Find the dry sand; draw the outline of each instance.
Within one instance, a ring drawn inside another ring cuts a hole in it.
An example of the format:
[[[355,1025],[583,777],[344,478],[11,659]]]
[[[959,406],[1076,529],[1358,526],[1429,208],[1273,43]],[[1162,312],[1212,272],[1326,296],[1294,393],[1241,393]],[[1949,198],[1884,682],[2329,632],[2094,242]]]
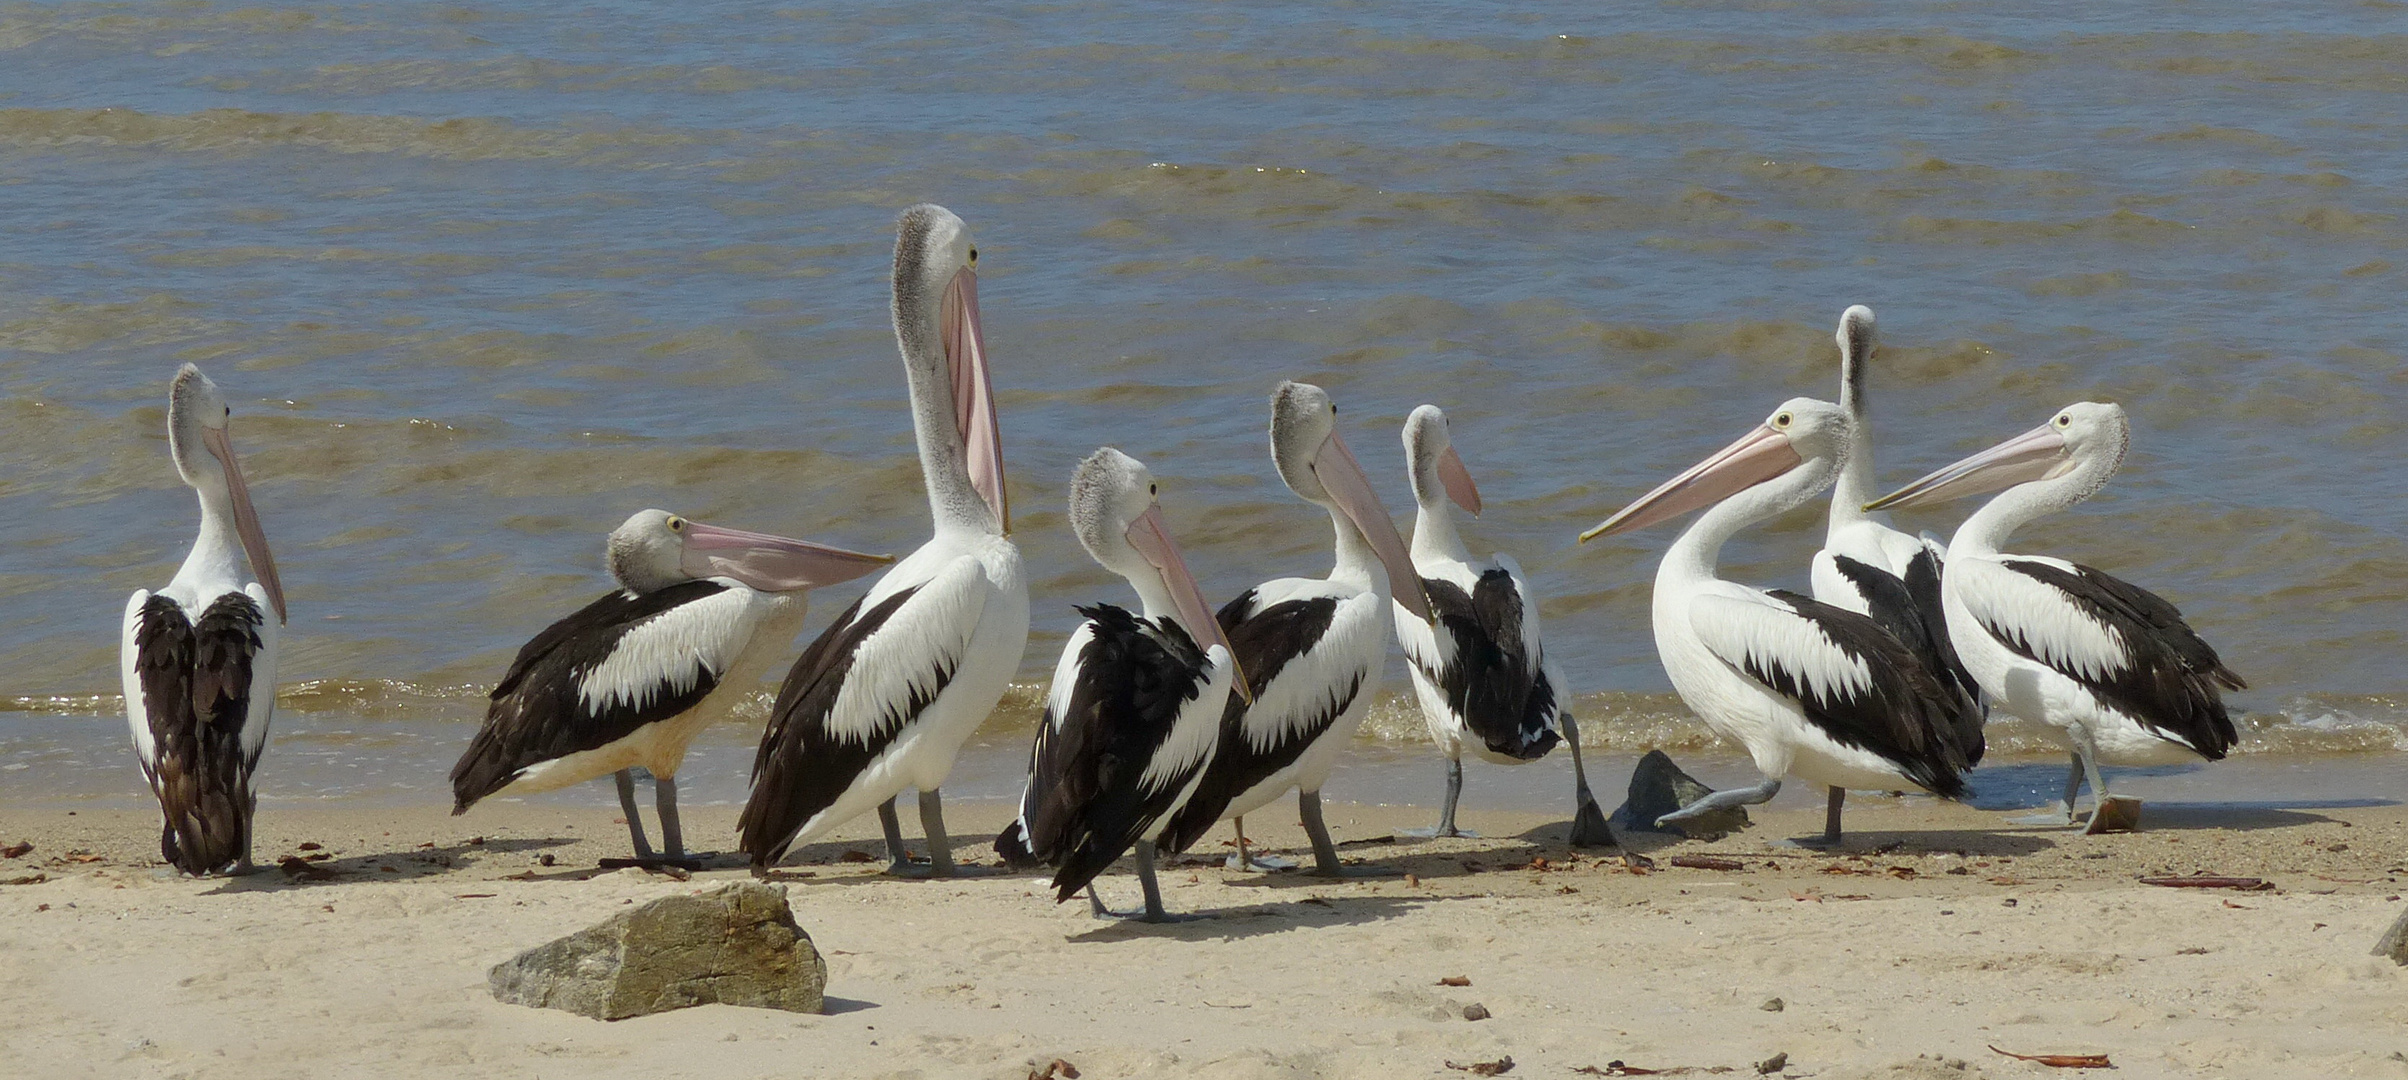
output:
[[[1169,928],[1095,922],[1079,903],[1056,906],[1033,875],[930,882],[888,880],[843,853],[878,851],[869,820],[806,853],[789,886],[796,916],[829,958],[830,1016],[711,1006],[612,1024],[494,1002],[484,988],[489,965],[636,902],[741,876],[732,858],[688,881],[591,867],[626,843],[599,786],[595,809],[493,804],[457,820],[434,810],[272,812],[261,819],[263,863],[321,843],[330,881],[272,871],[235,881],[170,877],[155,859],[156,818],[146,813],[13,808],[0,817],[0,844],[31,840],[32,852],[0,861],[0,885],[0,1072],[13,1077],[1021,1077],[1059,1057],[1088,1077],[1462,1077],[1447,1067],[1513,1058],[1515,1078],[1616,1074],[1611,1064],[1756,1073],[1756,1063],[1786,1052],[1788,1076],[1931,1078],[2080,1076],[1990,1052],[2108,1053],[2124,1077],[2408,1077],[2408,974],[2368,953],[2408,887],[2408,812],[2397,806],[2261,811],[2152,807],[2146,833],[2105,837],[2002,827],[1996,815],[1922,800],[1856,800],[1850,854],[1826,856],[1767,846],[1817,827],[1816,814],[1776,813],[1739,838],[1658,849],[1651,874],[1566,850],[1560,821],[1466,809],[1464,822],[1490,839],[1346,845],[1348,857],[1413,872],[1412,880],[1340,882],[1182,862],[1163,874],[1169,905],[1219,917]],[[1332,806],[1340,839],[1375,837],[1426,818],[1425,810]],[[2204,873],[2268,877],[2277,888],[2249,893],[2148,887],[2139,875]],[[956,806],[959,853],[993,865],[985,843],[1004,810]],[[1303,840],[1288,811],[1249,822],[1264,842],[1293,854]],[[690,836],[729,837],[731,809],[690,809]],[[1672,855],[1737,857],[1739,871],[1672,867]],[[1103,879],[1107,900],[1134,902],[1133,879],[1119,871]]]

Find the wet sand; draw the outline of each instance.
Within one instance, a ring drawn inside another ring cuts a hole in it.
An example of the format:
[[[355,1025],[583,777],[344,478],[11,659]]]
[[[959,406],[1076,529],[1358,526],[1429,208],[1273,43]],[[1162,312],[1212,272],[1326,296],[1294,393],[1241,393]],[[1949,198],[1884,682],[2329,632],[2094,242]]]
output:
[[[410,1075],[1019,1077],[1058,1057],[1093,1077],[1442,1077],[1510,1055],[1516,1076],[1570,1076],[1584,1066],[1732,1068],[1739,1077],[1781,1052],[1791,1076],[1937,1078],[2059,1075],[1991,1052],[2108,1053],[2122,1076],[2408,1076],[2408,974],[2367,952],[2398,911],[2408,877],[2408,808],[2152,808],[2143,833],[2108,837],[2002,826],[1998,814],[1926,800],[1856,799],[1848,851],[1831,856],[1771,845],[1820,827],[1814,811],[1778,810],[1738,837],[1655,849],[1653,873],[1569,851],[1555,816],[1465,809],[1480,839],[1400,843],[1386,838],[1427,811],[1337,804],[1329,816],[1348,858],[1413,875],[1363,883],[1234,872],[1191,858],[1164,872],[1167,903],[1216,918],[1165,928],[1098,922],[1027,874],[932,883],[887,879],[845,853],[878,854],[870,818],[800,855],[787,876],[796,916],[828,956],[830,1015],[813,1017],[716,1005],[611,1024],[494,1002],[484,988],[488,966],[633,903],[745,876],[731,857],[684,882],[638,870],[596,871],[595,859],[624,853],[625,833],[606,809],[497,804],[458,819],[423,809],[288,811],[262,817],[259,858],[318,855],[325,881],[272,870],[232,882],[171,877],[155,859],[156,817],[140,810],[11,810],[0,842],[32,841],[33,851],[0,863],[0,886],[0,1007],[10,1019],[11,1072],[44,1077]],[[954,806],[957,854],[987,865],[1001,803]],[[2148,887],[2136,879],[2159,874],[2256,875],[2275,887],[2253,892]],[[1260,842],[1299,855],[1302,835],[1287,811],[1248,822]],[[731,834],[733,808],[691,809],[688,833],[705,841]],[[1109,901],[1134,902],[1125,866],[1102,881]],[[1737,860],[1738,871],[1673,866],[1689,854]]]

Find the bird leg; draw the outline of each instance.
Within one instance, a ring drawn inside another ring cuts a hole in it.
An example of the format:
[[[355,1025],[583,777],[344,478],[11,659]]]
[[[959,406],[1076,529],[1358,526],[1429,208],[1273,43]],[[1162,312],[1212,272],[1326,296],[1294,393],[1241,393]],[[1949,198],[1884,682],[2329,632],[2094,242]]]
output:
[[[1091,912],[1097,918],[1113,918],[1155,923],[1193,921],[1211,917],[1203,914],[1170,915],[1163,907],[1155,870],[1156,846],[1151,840],[1138,840],[1134,848],[1138,874],[1143,894],[1143,910],[1125,912],[1112,910],[1103,904],[1091,883],[1088,888]]]
[[[1383,877],[1400,875],[1401,871],[1376,867],[1351,867],[1341,864],[1323,818],[1319,791],[1299,791],[1299,812],[1315,856],[1314,874],[1323,877]]]
[[[1769,778],[1758,785],[1715,791],[1677,810],[1659,817],[1654,824],[1658,826],[1689,820],[1719,810],[1764,803],[1775,797],[1781,788],[1782,780]]]
[[[1463,771],[1460,757],[1453,757],[1447,761],[1446,790],[1439,821],[1434,828],[1410,828],[1398,830],[1397,835],[1418,838],[1475,837],[1477,835],[1459,830],[1456,824],[1455,815],[1463,783]]]
[[[1572,758],[1576,784],[1575,797],[1575,814],[1567,841],[1574,847],[1623,847],[1615,835],[1586,780],[1577,725],[1569,713],[1558,713],[1558,719]]]
[[[640,862],[655,859],[655,853],[646,839],[635,799],[634,781],[630,769],[621,769],[614,774],[618,794],[630,833],[635,856]]]
[[[950,844],[943,822],[940,791],[933,789],[919,792],[919,808],[925,837],[930,849],[929,878],[945,878],[953,876],[955,869],[950,856]]]
[[[892,875],[907,876],[919,869],[909,855],[903,844],[896,807],[900,799],[899,793],[895,798],[879,805],[878,812],[890,861],[887,873]]]
[[[2072,824],[2073,808],[2085,778],[2085,762],[2082,753],[2077,749],[2071,752],[2064,796],[2061,802],[2034,814],[2005,819],[2009,824],[2043,826],[2064,826]]]
[[[1250,855],[1243,831],[1242,815],[1232,819],[1236,835],[1237,853],[1225,861],[1225,869],[1258,872],[1271,872],[1292,869],[1297,865],[1292,861],[1280,857]]]
[[[677,801],[675,776],[662,776],[655,774],[657,815],[662,835],[664,861],[675,863],[689,862],[682,844],[682,833]]]
[[[1842,846],[1841,818],[1846,792],[1843,786],[1828,786],[1828,795],[1825,830],[1820,837],[1775,841],[1781,846],[1826,850],[1836,850]]]
[[[2096,760],[2097,754],[2095,743],[2085,731],[2079,744],[2081,761],[2094,795],[2094,809],[2085,830],[2086,834],[2131,831],[2137,828],[2140,814],[2140,800],[2131,797],[2110,795]]]

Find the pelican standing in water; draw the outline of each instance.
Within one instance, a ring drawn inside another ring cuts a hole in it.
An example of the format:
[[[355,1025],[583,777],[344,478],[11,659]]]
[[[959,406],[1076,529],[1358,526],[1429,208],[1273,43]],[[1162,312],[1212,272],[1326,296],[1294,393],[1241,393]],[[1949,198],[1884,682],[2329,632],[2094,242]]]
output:
[[[1087,617],[1065,645],[1035,740],[1019,817],[995,842],[1008,865],[1052,864],[1058,903],[1086,890],[1094,914],[1166,922],[1154,867],[1156,828],[1190,800],[1217,745],[1235,670],[1230,646],[1163,522],[1155,480],[1141,462],[1106,447],[1087,458],[1074,475],[1069,504],[1073,531],[1094,560],[1128,580],[1140,599],[1140,613],[1103,603],[1076,609]],[[1110,911],[1096,895],[1091,881],[1134,845],[1144,908],[1129,914]]]
[[[631,768],[644,767],[653,778],[665,861],[686,864],[674,779],[692,740],[762,681],[773,661],[801,627],[809,588],[847,581],[893,561],[890,557],[866,555],[803,541],[708,525],[652,508],[631,517],[608,537],[605,565],[620,587],[546,628],[521,649],[492,694],[485,722],[451,772],[456,816],[487,796],[541,793],[613,773],[638,863],[661,862],[648,843],[636,805]]]
[[[1757,786],[1715,792],[1657,820],[1673,824],[1719,809],[1766,802],[1790,775],[1835,788],[1892,789],[1912,785],[1952,799],[1967,794],[1960,773],[1969,766],[1950,733],[1970,702],[1938,682],[1897,639],[1870,618],[1785,590],[1761,590],[1717,578],[1719,550],[1739,530],[1809,502],[1845,467],[1851,436],[1848,413],[1832,403],[1796,397],[1747,435],[1645,495],[1580,538],[1634,531],[1706,507],[1665,554],[1654,582],[1653,621],[1660,659],[1680,696],[1715,732],[1744,746],[1766,779]],[[1839,841],[1836,799],[1822,843]]]
[[[1948,637],[1940,594],[1946,550],[1936,538],[1913,536],[1889,526],[1886,516],[1867,511],[1864,505],[1875,493],[1872,440],[1865,383],[1878,340],[1874,313],[1869,308],[1857,304],[1844,310],[1836,336],[1841,358],[1841,404],[1851,421],[1850,450],[1833,486],[1825,544],[1813,557],[1811,578],[1814,599],[1872,618],[1901,642],[1946,687],[1965,695],[1972,706],[1952,712],[1957,725],[1942,733],[1956,742],[1969,766],[1979,763],[1986,748],[1979,686],[1963,668]],[[1829,792],[1827,835],[1836,839],[1846,789],[1834,786]]]
[[[1404,835],[1460,836],[1455,816],[1463,782],[1462,754],[1467,746],[1480,758],[1499,764],[1520,765],[1542,758],[1560,742],[1569,742],[1576,784],[1571,844],[1602,845],[1614,843],[1584,775],[1576,723],[1561,699],[1570,692],[1541,644],[1538,605],[1516,561],[1499,552],[1484,566],[1472,563],[1448,503],[1478,517],[1482,508],[1480,492],[1452,443],[1448,420],[1437,406],[1424,404],[1410,414],[1401,433],[1418,510],[1409,555],[1436,621],[1418,617],[1400,603],[1393,606],[1394,623],[1424,720],[1447,763],[1446,792],[1436,828],[1403,830]]]
[[[256,768],[268,740],[281,631],[287,615],[282,585],[228,435],[230,408],[214,383],[195,366],[185,363],[171,382],[168,416],[170,450],[177,472],[198,495],[202,522],[193,547],[170,583],[156,593],[137,589],[126,604],[121,639],[121,675],[128,720],[140,767],[162,808],[161,857],[178,870],[191,875],[250,873]],[[258,580],[246,582],[245,561]]]
[[[942,207],[922,203],[900,215],[894,265],[892,318],[905,367],[923,476],[935,526],[934,538],[891,569],[807,648],[786,676],[755,759],[752,792],[739,820],[742,848],[760,871],[782,860],[789,850],[870,809],[878,810],[894,873],[915,872],[902,843],[894,802],[905,787],[917,788],[932,878],[954,873],[939,791],[963,742],[993,710],[1018,667],[1028,632],[1029,604],[1020,555],[1011,540],[997,418],[977,299],[976,252],[964,222]]]
[[[2001,492],[1964,522],[1953,536],[1942,590],[1948,630],[1958,653],[1989,698],[2007,712],[2057,728],[2072,755],[2063,804],[2033,821],[2070,825],[2074,800],[2086,778],[2096,799],[2088,829],[2128,828],[2137,823],[2137,801],[2110,796],[2098,763],[2155,764],[2221,760],[2238,738],[2218,690],[2245,690],[2246,684],[2188,624],[2174,605],[2139,587],[2092,568],[2052,557],[2003,554],[1999,548],[2021,525],[2080,503],[2101,489],[2117,471],[2127,449],[2130,426],[2118,404],[2084,402],[2068,406],[2039,427],[1920,479],[1870,505],[1872,509],[1924,506],[1991,491]]]
[[[1336,562],[1326,578],[1281,578],[1258,585],[1225,605],[1217,615],[1245,679],[1246,695],[1233,694],[1226,708],[1218,747],[1197,792],[1166,828],[1164,847],[1183,852],[1223,817],[1236,819],[1238,850],[1233,867],[1274,865],[1248,861],[1241,818],[1291,790],[1299,791],[1299,814],[1314,851],[1316,874],[1341,877],[1364,872],[1341,864],[1323,818],[1320,789],[1367,713],[1383,672],[1390,622],[1391,582],[1401,583],[1394,600],[1425,623],[1433,617],[1403,540],[1335,426],[1336,407],[1324,389],[1285,381],[1272,396],[1271,450],[1276,469],[1293,492],[1329,511],[1335,533]]]

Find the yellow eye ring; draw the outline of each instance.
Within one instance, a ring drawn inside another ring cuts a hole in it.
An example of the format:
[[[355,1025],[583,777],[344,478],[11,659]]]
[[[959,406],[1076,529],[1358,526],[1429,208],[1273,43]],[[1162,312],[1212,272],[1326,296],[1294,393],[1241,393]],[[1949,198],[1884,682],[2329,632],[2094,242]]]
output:
[[[1791,425],[1792,421],[1791,414],[1785,412],[1776,415],[1773,421],[1773,426],[1777,429],[1782,429]]]
[[[672,531],[682,531],[685,525],[685,521],[681,518],[671,514],[666,523],[668,528]]]
[[[2060,414],[2055,420],[2055,426],[2062,428],[2066,428],[2070,426],[2070,414]]]

